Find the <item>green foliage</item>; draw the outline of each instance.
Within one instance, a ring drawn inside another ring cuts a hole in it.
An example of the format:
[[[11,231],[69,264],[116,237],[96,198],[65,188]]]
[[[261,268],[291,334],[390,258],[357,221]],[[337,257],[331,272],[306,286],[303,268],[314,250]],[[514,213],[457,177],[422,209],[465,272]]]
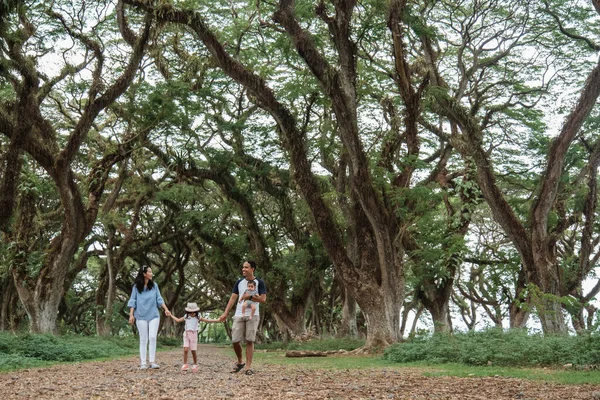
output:
[[[0,371],[29,367],[45,365],[58,362],[73,362],[131,355],[138,351],[138,343],[136,337],[121,337],[103,338],[72,335],[58,336],[33,334],[15,335],[8,333],[0,333]],[[161,343],[166,339],[161,338]]]
[[[384,354],[385,359],[400,363],[423,361],[429,363],[444,363],[457,362],[468,365],[520,366],[524,367],[541,366],[558,366],[570,363],[577,365],[588,365],[600,363],[600,341],[597,334],[590,334],[575,336],[530,335],[525,330],[517,330],[503,331],[495,328],[480,332],[457,333],[453,335],[441,334],[435,334],[429,337],[419,336],[411,339],[404,343],[398,343],[387,348]]]

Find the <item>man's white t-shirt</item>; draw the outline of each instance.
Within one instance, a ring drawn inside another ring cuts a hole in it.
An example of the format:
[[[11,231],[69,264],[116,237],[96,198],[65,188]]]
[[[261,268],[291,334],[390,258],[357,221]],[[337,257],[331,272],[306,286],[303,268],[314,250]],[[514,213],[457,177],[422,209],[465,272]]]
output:
[[[242,313],[242,305],[240,302],[241,297],[247,289],[247,285],[248,281],[246,278],[240,278],[235,284],[233,288],[233,293],[237,294],[238,297],[235,314],[234,316],[239,317],[243,316]],[[255,277],[254,281],[259,295],[266,294],[266,286],[263,280]],[[254,315],[258,317],[259,313],[260,303],[256,303],[256,311]],[[250,316],[251,312],[251,308],[247,307],[245,316]]]

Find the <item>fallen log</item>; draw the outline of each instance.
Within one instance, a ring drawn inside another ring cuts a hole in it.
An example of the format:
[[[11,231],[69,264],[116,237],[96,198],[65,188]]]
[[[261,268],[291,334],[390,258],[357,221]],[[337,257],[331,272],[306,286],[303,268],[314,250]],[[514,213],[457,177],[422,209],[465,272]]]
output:
[[[291,350],[286,352],[286,357],[323,357],[327,356],[327,352],[317,351],[309,351]]]

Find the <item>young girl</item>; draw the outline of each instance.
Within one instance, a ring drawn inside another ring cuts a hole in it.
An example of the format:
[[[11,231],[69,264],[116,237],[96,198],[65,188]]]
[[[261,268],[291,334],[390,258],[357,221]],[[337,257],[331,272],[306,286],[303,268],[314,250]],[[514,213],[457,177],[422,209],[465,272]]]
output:
[[[172,315],[171,316],[173,320],[179,323],[185,321],[185,330],[183,336],[183,346],[184,350],[182,371],[188,371],[189,368],[188,363],[188,350],[191,350],[193,359],[192,372],[197,372],[198,368],[197,363],[197,354],[198,332],[199,321],[206,322],[220,322],[219,319],[207,319],[199,316],[198,314],[199,308],[196,303],[188,303],[185,309],[186,313],[183,317],[179,318]]]

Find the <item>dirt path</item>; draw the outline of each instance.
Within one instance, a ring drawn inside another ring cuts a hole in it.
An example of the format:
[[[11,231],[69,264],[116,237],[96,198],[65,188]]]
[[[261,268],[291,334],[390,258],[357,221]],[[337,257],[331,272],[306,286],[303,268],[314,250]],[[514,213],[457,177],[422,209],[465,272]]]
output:
[[[205,345],[199,348],[201,369],[196,373],[179,371],[182,357],[181,350],[159,353],[157,358],[161,365],[159,370],[138,371],[136,357],[115,361],[93,362],[29,369],[23,371],[0,374],[0,400],[17,399],[150,399],[154,400],[191,399],[405,399],[479,399],[483,400],[522,399],[600,399],[600,385],[558,385],[507,378],[472,378],[424,377],[422,371],[397,368],[332,371],[318,371],[286,366],[257,364],[254,376],[230,373],[234,358],[231,350]]]

